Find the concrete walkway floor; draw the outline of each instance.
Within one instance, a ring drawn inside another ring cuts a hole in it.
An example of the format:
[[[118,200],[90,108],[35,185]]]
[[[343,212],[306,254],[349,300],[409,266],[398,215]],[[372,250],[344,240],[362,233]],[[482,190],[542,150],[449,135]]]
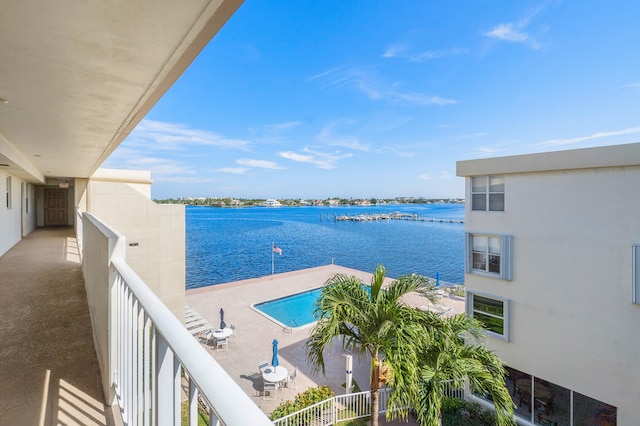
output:
[[[0,425],[113,425],[111,410],[104,406],[98,362],[95,352],[87,301],[76,242],[71,228],[36,229],[0,258]]]

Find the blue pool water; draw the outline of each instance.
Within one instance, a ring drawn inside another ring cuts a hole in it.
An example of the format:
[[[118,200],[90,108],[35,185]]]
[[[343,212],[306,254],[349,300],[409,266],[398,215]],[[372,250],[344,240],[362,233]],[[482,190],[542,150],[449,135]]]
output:
[[[284,326],[293,328],[303,326],[314,322],[313,313],[314,304],[320,295],[322,288],[316,289],[261,303],[254,305],[254,308],[264,313]]]
[[[281,298],[259,303],[252,307],[265,314],[283,326],[294,328],[299,327],[315,322],[313,315],[314,305],[322,292],[322,288],[319,288],[287,296]],[[362,282],[362,287],[370,293],[370,287]]]

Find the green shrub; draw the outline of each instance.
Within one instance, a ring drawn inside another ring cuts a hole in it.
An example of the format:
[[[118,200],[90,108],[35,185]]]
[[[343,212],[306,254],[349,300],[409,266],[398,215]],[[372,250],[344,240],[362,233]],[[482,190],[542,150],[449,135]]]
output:
[[[296,395],[294,401],[284,401],[272,412],[270,418],[272,421],[296,412],[330,398],[334,396],[334,394],[328,386],[320,386],[316,388],[311,388],[303,392]]]
[[[443,414],[446,413],[455,413],[460,411],[461,405],[461,400],[457,398],[448,397],[444,397],[442,402],[441,411]]]
[[[497,424],[495,412],[491,410],[489,410],[483,409],[479,414],[478,419],[484,423],[485,424],[489,425],[493,425]]]
[[[471,418],[476,419],[479,417],[480,413],[483,409],[483,407],[479,404],[475,402],[471,402],[464,400],[462,401],[461,402],[461,408],[465,410],[469,413]]]

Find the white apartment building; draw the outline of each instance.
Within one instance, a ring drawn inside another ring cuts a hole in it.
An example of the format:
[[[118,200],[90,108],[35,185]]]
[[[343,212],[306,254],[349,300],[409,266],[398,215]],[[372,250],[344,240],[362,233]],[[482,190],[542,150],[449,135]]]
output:
[[[637,425],[640,418],[640,369],[638,365],[640,340],[640,143],[457,162],[457,175],[466,179],[465,245],[465,282],[467,290],[467,314],[484,322],[488,330],[488,345],[508,365],[509,377],[507,383],[517,409],[517,418],[521,424],[585,425]]]
[[[182,322],[184,315],[185,226],[183,206],[158,206],[150,200],[151,177],[146,172],[127,172],[99,169],[104,161],[123,141],[240,6],[243,0],[198,0],[189,2],[120,0],[97,2],[74,0],[62,2],[24,1],[2,2],[0,16],[0,260],[16,257],[7,254],[25,239],[52,227],[70,234],[65,244],[78,241],[89,319],[66,318],[64,324],[81,321],[91,332],[100,373],[99,404],[115,407],[116,424],[181,424],[181,370],[189,377],[189,414],[193,425],[199,400],[207,402],[211,424],[271,424],[263,413],[188,332]],[[63,386],[68,386],[70,372],[85,367],[70,362],[57,369],[26,352],[2,343],[3,366],[27,365],[13,360],[28,358],[28,369],[4,368],[0,382],[0,424],[70,424],[57,416],[73,416],[62,408]],[[32,343],[46,353],[42,342],[54,339],[46,319],[34,323],[42,296],[39,292],[53,281],[68,285],[69,276],[50,269],[47,282],[26,273],[40,239],[32,238],[31,252],[19,259],[25,264],[0,270],[0,290],[10,294],[12,282],[9,273],[26,276],[36,290],[25,306],[2,306],[0,316],[3,326],[21,321],[15,335],[36,332],[39,340]],[[64,365],[67,347],[61,352],[45,354]],[[80,391],[85,383],[78,380],[72,384]],[[73,424],[86,424],[80,416]],[[63,335],[68,324],[57,331]],[[63,293],[50,297],[64,299]],[[64,336],[72,343],[75,336]]]

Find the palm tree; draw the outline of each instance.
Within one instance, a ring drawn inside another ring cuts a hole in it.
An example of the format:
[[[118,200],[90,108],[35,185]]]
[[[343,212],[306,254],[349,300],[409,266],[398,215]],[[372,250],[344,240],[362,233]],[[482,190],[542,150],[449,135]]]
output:
[[[482,324],[463,315],[443,318],[430,312],[423,312],[423,320],[429,337],[424,340],[425,345],[419,356],[422,381],[419,401],[414,406],[421,424],[430,426],[441,425],[441,407],[445,386],[461,389],[467,381],[472,392],[490,395],[496,408],[496,418],[498,426],[514,424],[513,417],[514,404],[505,385],[505,369],[501,360],[492,352],[481,344],[484,337]]]
[[[366,287],[357,277],[338,274],[328,280],[316,304],[314,316],[318,320],[306,345],[307,352],[311,365],[325,373],[323,349],[332,345],[334,337],[342,337],[343,347],[362,354],[367,353],[371,356],[371,426],[377,426],[379,414],[379,390],[385,383],[392,387],[387,415],[407,416],[410,404],[417,400],[419,389],[419,355],[425,333],[423,323],[419,321],[420,311],[406,305],[400,300],[403,295],[413,292],[419,292],[434,302],[435,297],[427,278],[416,275],[402,276],[382,289],[387,270],[379,264],[373,275],[370,287]]]

